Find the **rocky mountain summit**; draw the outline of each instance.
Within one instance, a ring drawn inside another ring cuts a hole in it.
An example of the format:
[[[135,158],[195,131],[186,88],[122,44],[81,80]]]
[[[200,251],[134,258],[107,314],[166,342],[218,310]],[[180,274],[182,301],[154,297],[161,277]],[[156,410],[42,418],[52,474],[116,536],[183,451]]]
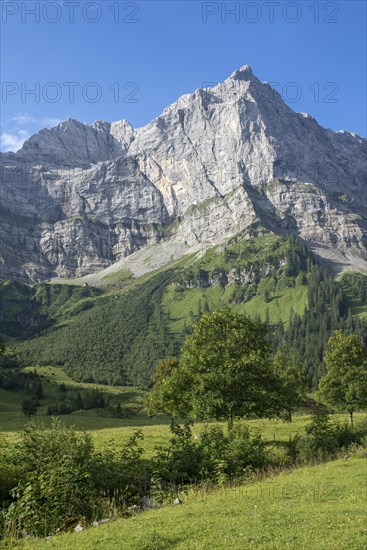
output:
[[[240,232],[250,235],[257,231],[296,234],[337,270],[349,267],[367,270],[367,140],[355,134],[324,129],[309,115],[292,111],[273,88],[258,80],[248,66],[243,66],[220,85],[183,96],[145,127],[135,129],[125,120],[112,123],[97,121],[91,126],[69,119],[52,129],[45,129],[28,139],[18,152],[1,154],[0,237],[0,277],[32,282],[53,277],[75,277],[101,270],[148,245],[169,241],[183,251],[182,245],[194,246],[200,243],[218,243]]]

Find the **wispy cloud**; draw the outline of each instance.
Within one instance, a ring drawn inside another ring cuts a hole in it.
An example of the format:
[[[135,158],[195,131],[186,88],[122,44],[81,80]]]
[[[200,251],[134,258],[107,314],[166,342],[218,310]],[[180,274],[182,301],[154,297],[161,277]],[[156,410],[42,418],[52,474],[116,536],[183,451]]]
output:
[[[11,118],[11,121],[18,125],[23,125],[27,124],[32,123],[35,121],[34,117],[32,117],[27,114],[25,114],[19,113],[19,114]]]
[[[42,128],[47,128],[55,126],[61,122],[61,119],[45,116],[41,117],[37,117],[30,115],[27,113],[20,113],[8,119],[8,123],[3,125],[4,131],[1,132],[0,139],[0,149],[4,152],[15,152],[19,150],[27,139]]]
[[[0,138],[0,147],[3,152],[11,152],[9,151],[15,152],[19,150],[22,146],[25,141],[31,136],[26,130],[19,129],[18,131],[12,132],[7,132],[1,133]]]
[[[33,117],[26,113],[18,113],[17,115],[11,118],[11,121],[20,126],[32,124],[36,124],[41,127],[50,127],[55,126],[61,122],[61,120],[57,118],[47,117]]]

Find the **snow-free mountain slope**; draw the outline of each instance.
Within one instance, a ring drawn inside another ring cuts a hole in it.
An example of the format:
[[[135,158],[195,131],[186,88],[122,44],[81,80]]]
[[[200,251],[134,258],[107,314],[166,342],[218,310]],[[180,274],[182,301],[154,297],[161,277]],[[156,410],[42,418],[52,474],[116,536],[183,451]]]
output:
[[[70,277],[85,275],[105,268],[147,245],[167,240],[190,246],[200,243],[215,243],[255,225],[277,233],[294,233],[339,269],[351,266],[367,270],[367,141],[357,135],[323,129],[311,116],[292,111],[269,85],[258,80],[248,66],[243,66],[220,85],[183,96],[145,127],[134,130],[127,121],[111,123],[97,121],[91,126],[70,119],[49,130],[45,129],[29,139],[17,154],[9,153],[1,155],[2,166],[0,239],[2,246],[1,276],[33,281],[57,276]]]

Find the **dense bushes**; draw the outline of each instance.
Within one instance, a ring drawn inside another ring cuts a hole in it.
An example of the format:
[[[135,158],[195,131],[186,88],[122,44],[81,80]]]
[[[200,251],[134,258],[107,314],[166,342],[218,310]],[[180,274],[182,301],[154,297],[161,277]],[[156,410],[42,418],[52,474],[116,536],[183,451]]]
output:
[[[261,469],[265,467],[267,463],[267,453],[265,443],[259,434],[253,434],[247,426],[238,424],[232,427],[228,434],[224,434],[222,428],[215,426],[211,426],[204,431],[200,438],[200,444],[203,449],[204,459],[204,463],[203,474],[218,483],[225,482],[233,478],[242,479],[246,476],[249,470]]]
[[[207,426],[202,433],[194,435],[190,426],[172,425],[172,437],[166,446],[158,448],[150,462],[144,459],[141,445],[142,433],[137,431],[123,449],[95,451],[90,435],[65,426],[58,420],[54,420],[50,428],[32,423],[24,430],[17,445],[9,446],[0,438],[0,532],[8,537],[45,536],[73,528],[78,523],[88,524],[100,518],[128,512],[136,507],[154,506],[177,493],[185,485],[204,482],[215,484],[244,481],[258,472],[269,468],[306,462],[318,461],[335,456],[340,450],[354,443],[360,444],[367,433],[367,425],[354,429],[333,423],[325,413],[315,415],[305,434],[292,439],[279,454],[256,433],[252,433],[246,425],[236,423],[227,434],[219,425]]]
[[[159,448],[152,461],[153,477],[166,487],[172,486],[176,487],[190,483],[196,483],[206,479],[216,483],[223,483],[235,478],[239,480],[244,479],[249,471],[264,468],[267,464],[267,457],[266,444],[260,435],[252,433],[246,425],[237,424],[226,434],[220,426],[207,426],[199,436],[193,435],[189,426],[172,425],[173,436],[167,446]]]
[[[107,515],[125,511],[127,507],[134,505],[138,505],[149,490],[150,483],[149,476],[150,469],[147,463],[142,457],[144,451],[140,444],[143,439],[142,431],[137,431],[131,437],[125,446],[121,449],[107,450],[95,453],[92,468],[92,477],[103,502],[101,509]]]
[[[12,451],[3,435],[0,432],[0,539],[4,529],[4,523],[5,517],[4,510],[7,510],[12,501],[11,492],[13,488],[17,485],[19,478],[19,472],[14,462],[14,458],[12,455]]]
[[[138,444],[141,434],[136,434],[121,451],[96,452],[89,434],[75,430],[62,424],[60,420],[54,419],[50,428],[37,424],[30,424],[21,435],[20,441],[10,450],[6,445],[0,446],[0,499],[2,507],[0,526],[8,537],[33,536],[44,536],[73,527],[80,521],[87,524],[101,517],[136,502],[143,489],[139,480],[146,470],[141,459],[142,451]]]
[[[310,462],[322,460],[335,457],[341,449],[346,449],[352,444],[362,444],[367,434],[367,425],[363,424],[358,429],[354,429],[346,424],[339,424],[333,421],[327,412],[322,411],[314,414],[311,422],[306,428],[305,435],[298,435],[290,441],[288,452],[291,457],[297,462]]]
[[[83,433],[79,434],[55,420],[51,428],[38,427],[34,425],[25,429],[19,444],[15,447],[14,463],[19,475],[19,482],[12,492],[14,500],[7,511],[5,519],[5,531],[10,535],[29,534],[35,536],[45,536],[61,528],[66,520],[82,517],[87,521],[91,521],[98,512],[98,494],[91,473],[94,452],[90,434]]]

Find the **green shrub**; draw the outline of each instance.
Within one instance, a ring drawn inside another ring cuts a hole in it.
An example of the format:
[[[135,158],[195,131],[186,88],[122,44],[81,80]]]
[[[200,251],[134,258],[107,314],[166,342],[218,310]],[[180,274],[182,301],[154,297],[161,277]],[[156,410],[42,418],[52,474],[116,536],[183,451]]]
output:
[[[165,447],[158,447],[155,455],[152,460],[153,476],[157,479],[161,481],[161,485],[167,485],[172,484],[176,486],[197,481],[200,477],[203,460],[203,454],[199,444],[198,440],[194,439],[189,425],[181,426],[173,423],[172,428],[173,436],[170,440],[169,445]]]
[[[311,423],[306,428],[306,436],[299,438],[298,449],[301,460],[310,461],[317,459],[323,460],[330,456],[334,456],[338,448],[338,442],[335,427],[332,423],[329,414],[323,411],[317,411],[313,416]]]
[[[21,478],[13,492],[13,496],[16,500],[10,506],[5,517],[5,531],[7,535],[15,537],[25,533],[35,536],[44,536],[55,533],[58,528],[63,528],[65,522],[70,520],[90,522],[96,515],[99,501],[91,474],[91,466],[93,459],[93,446],[90,435],[76,432],[71,428],[67,428],[58,420],[53,420],[51,427],[47,428],[34,424],[29,425],[22,434],[20,442],[16,445],[15,460],[21,473]]]
[[[289,449],[289,443],[282,445],[275,444],[271,446],[268,450],[268,463],[270,467],[278,469],[281,468],[285,468],[291,466],[294,462],[294,460]]]
[[[354,430],[358,435],[358,436],[361,440],[367,436],[367,415],[354,429]]]
[[[349,447],[352,443],[361,443],[361,436],[358,432],[358,430],[352,428],[346,424],[337,424],[334,428],[335,435],[338,448],[345,448]]]
[[[144,450],[138,443],[144,438],[140,430],[133,434],[129,440],[120,451],[110,450],[104,450],[95,454],[92,473],[95,485],[98,491],[107,501],[107,512],[111,512],[115,514],[129,506],[140,503],[143,496],[146,495],[150,485],[149,476],[150,472],[147,463],[142,458]]]
[[[244,425],[236,424],[229,432],[227,438],[227,447],[224,454],[223,460],[225,469],[224,471],[229,479],[234,478],[239,479],[247,477],[249,471],[264,468],[268,461],[265,445],[265,443],[259,434],[252,434],[249,428]]]
[[[12,502],[11,491],[18,483],[20,478],[20,474],[19,467],[15,464],[12,449],[4,435],[0,433],[0,539],[3,534],[4,528],[5,512]]]
[[[233,426],[229,433],[225,434],[220,426],[208,426],[199,437],[193,437],[189,426],[182,427],[175,425],[173,429],[173,436],[168,447],[160,448],[153,459],[153,469],[155,476],[167,485],[172,484],[176,486],[183,484],[197,482],[204,479],[213,481],[217,483],[224,483],[233,479],[239,480],[247,477],[249,472],[267,466],[268,458],[264,442],[259,435],[251,433],[250,429],[246,426],[238,424]]]
[[[95,452],[90,435],[77,432],[72,428],[66,427],[59,419],[54,419],[50,428],[40,424],[30,424],[21,435],[20,442],[10,449],[0,443],[0,499],[3,510],[0,522],[0,535],[4,532],[8,537],[35,536],[45,536],[54,534],[59,530],[67,530],[80,522],[87,524],[100,517],[119,512],[132,504],[140,504],[142,497],[149,492],[150,482],[149,469],[142,458],[143,450],[139,443],[143,436],[140,431],[136,432],[121,450]]]
[[[322,460],[336,456],[339,450],[343,449],[347,449],[356,445],[363,445],[364,439],[367,433],[367,422],[363,423],[356,428],[352,428],[346,424],[341,424],[333,423],[328,413],[324,412],[316,412],[313,416],[311,423],[306,428],[306,434],[302,436],[298,434],[289,440],[288,447],[288,454],[293,462],[307,462],[315,460]]]
[[[202,449],[204,459],[201,468],[201,477],[208,479],[217,480],[220,482],[225,480],[227,476],[227,465],[226,456],[228,444],[228,440],[220,426],[207,426],[200,436],[200,445]]]

